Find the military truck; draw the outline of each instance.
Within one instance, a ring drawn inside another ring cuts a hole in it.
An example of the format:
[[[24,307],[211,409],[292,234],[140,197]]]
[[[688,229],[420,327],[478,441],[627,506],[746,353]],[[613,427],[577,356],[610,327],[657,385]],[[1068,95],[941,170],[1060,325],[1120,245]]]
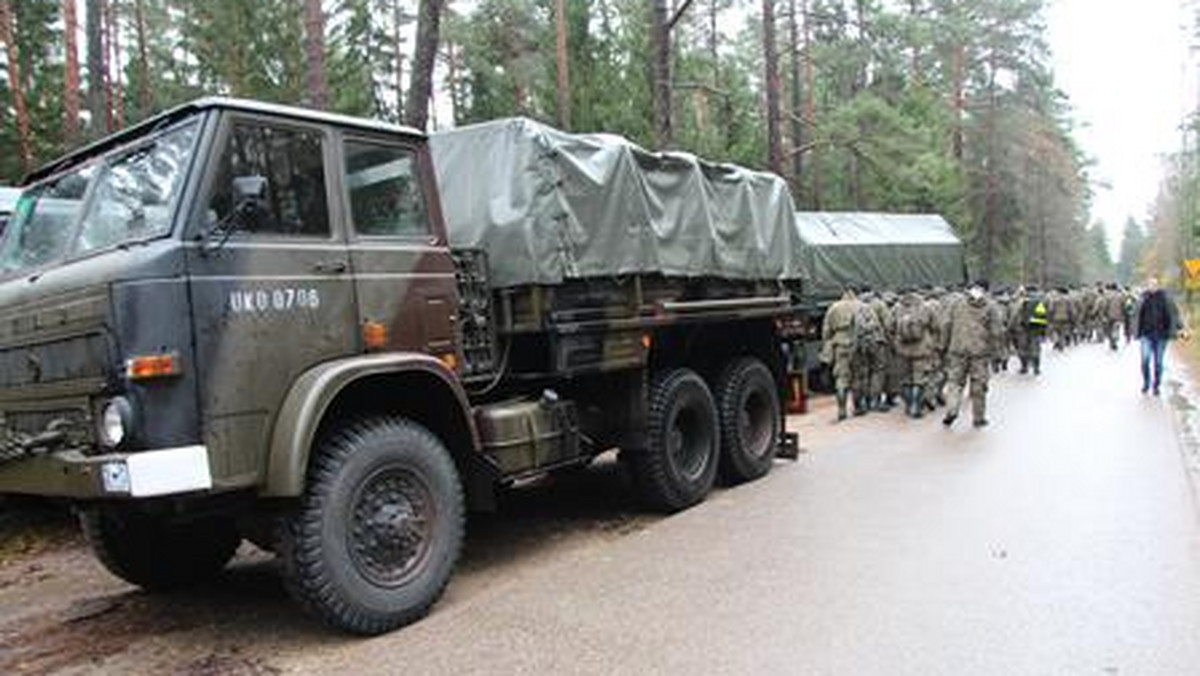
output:
[[[16,204],[20,191],[14,188],[6,187],[0,187],[0,236],[2,236],[8,220]]]
[[[180,106],[51,163],[28,177],[0,253],[0,492],[60,497],[74,502],[87,539],[110,572],[147,589],[172,588],[212,577],[226,565],[244,538],[277,553],[287,588],[304,607],[334,627],[362,635],[388,631],[423,616],[439,597],[459,556],[468,509],[493,509],[498,488],[583,464],[617,448],[648,504],[669,512],[701,502],[719,474],[734,483],[766,475],[778,453],[795,450],[781,410],[797,285],[790,197],[779,178],[673,154],[653,154],[611,137],[569,136],[517,119],[435,138],[436,162],[423,132],[377,122],[248,101],[209,98]]]

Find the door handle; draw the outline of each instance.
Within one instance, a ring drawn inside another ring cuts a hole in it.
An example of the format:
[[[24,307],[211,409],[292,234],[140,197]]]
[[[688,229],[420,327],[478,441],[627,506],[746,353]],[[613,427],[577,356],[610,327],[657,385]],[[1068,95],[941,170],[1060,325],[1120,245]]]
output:
[[[314,271],[319,273],[334,274],[344,273],[348,268],[348,264],[343,260],[329,260],[315,263],[313,267]]]

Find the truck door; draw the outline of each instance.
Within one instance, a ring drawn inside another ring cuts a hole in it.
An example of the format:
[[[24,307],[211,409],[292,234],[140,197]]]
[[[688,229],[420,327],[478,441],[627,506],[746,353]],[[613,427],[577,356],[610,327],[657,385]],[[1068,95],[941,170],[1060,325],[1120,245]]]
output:
[[[455,366],[459,357],[456,336],[457,291],[454,266],[446,246],[439,219],[430,216],[437,203],[429,193],[434,185],[428,157],[421,145],[402,138],[348,134],[341,140],[345,218],[350,225],[350,255],[355,274],[359,319],[366,336],[374,335],[379,344],[368,346],[378,350],[407,350],[429,353]]]
[[[193,221],[198,235],[188,254],[201,408],[206,422],[205,436],[216,475],[247,480],[262,470],[273,418],[291,385],[300,374],[318,363],[360,352],[354,291],[344,229],[334,195],[334,132],[319,125],[232,112],[225,114],[209,155],[207,174]],[[265,191],[252,214],[235,218],[235,179],[265,179]]]

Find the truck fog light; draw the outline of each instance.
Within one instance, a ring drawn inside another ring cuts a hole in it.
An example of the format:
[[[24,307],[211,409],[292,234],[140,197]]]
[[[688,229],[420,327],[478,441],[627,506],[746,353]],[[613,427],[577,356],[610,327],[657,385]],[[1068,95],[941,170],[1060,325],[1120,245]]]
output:
[[[132,410],[128,401],[122,397],[116,397],[108,402],[102,409],[98,425],[99,440],[102,446],[111,449],[120,446],[126,439],[129,433],[132,420]]]

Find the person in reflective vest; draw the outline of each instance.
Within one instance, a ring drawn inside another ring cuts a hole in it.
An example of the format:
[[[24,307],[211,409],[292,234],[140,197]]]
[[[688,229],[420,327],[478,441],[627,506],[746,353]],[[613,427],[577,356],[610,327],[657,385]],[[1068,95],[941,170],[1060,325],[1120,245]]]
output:
[[[1014,302],[1014,311],[1010,314],[1008,330],[1011,336],[1021,364],[1020,373],[1025,375],[1031,371],[1036,375],[1040,375],[1041,346],[1049,325],[1049,308],[1046,300],[1036,286],[1019,292],[1018,300]]]

